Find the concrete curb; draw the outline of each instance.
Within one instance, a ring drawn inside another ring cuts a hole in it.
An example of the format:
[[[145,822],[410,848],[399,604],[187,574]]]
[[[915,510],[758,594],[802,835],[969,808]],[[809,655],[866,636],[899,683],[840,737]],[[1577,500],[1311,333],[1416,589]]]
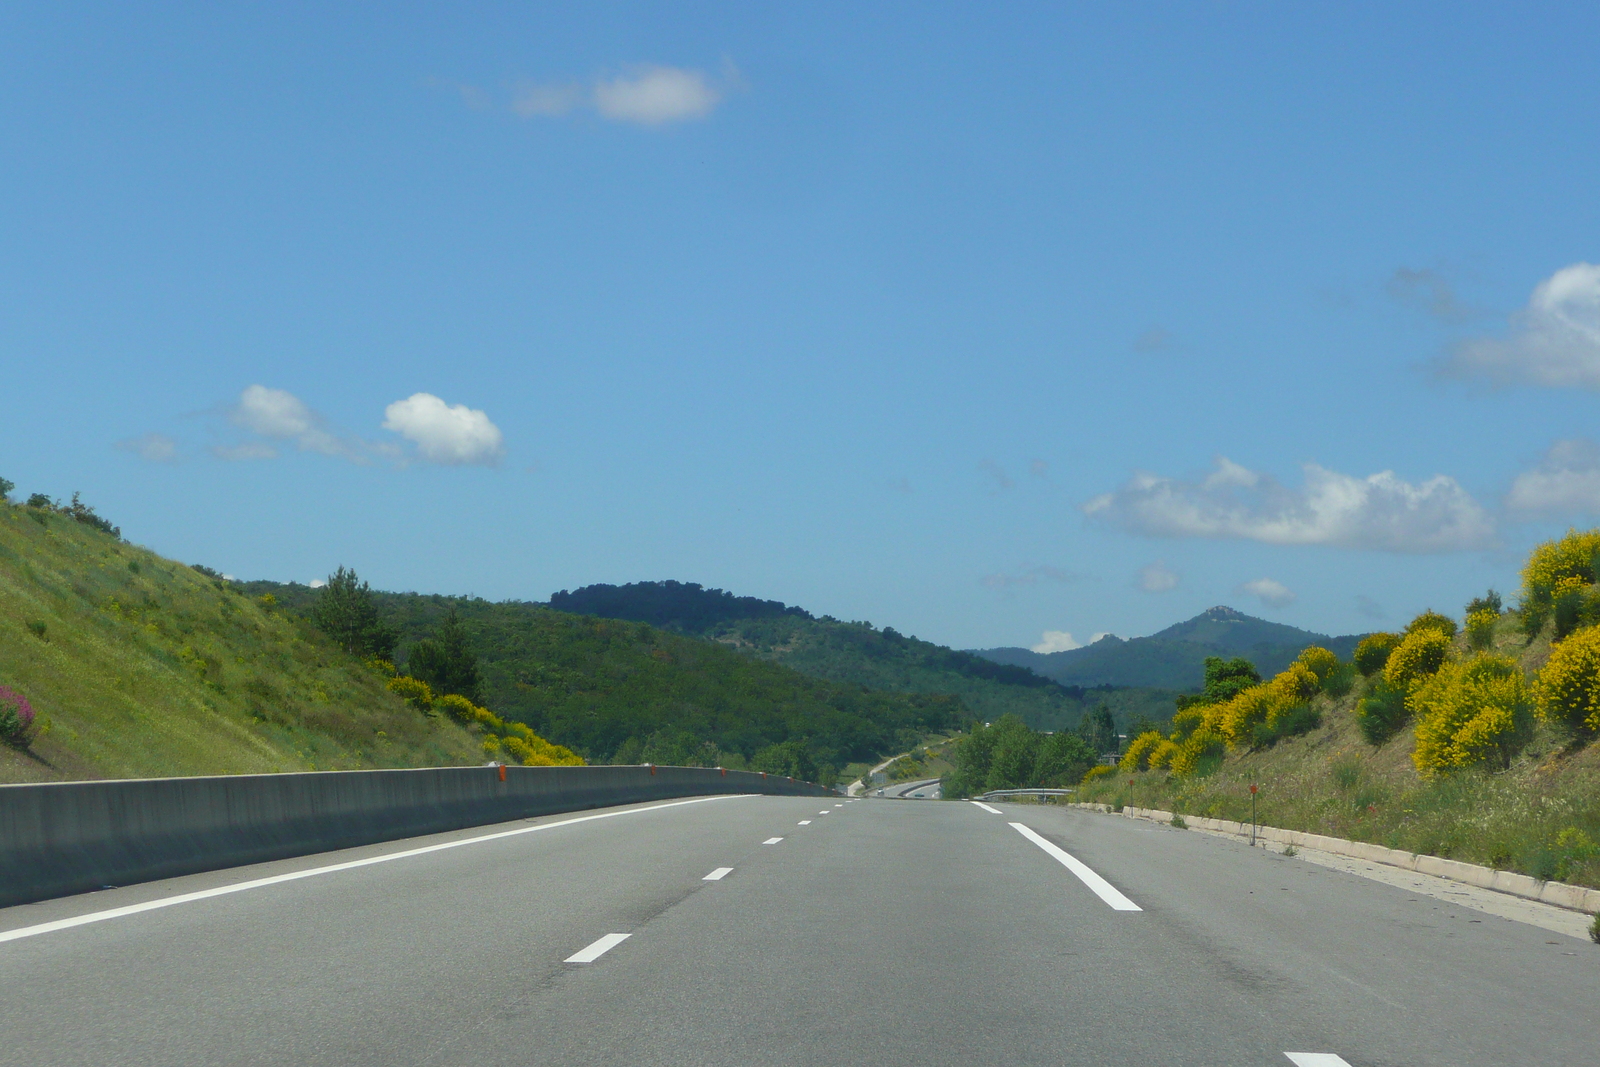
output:
[[[0,785],[0,906],[183,875],[548,814],[656,800],[718,794],[834,795],[823,787],[775,775],[705,768],[633,766],[563,767],[489,767],[354,771]]]
[[[1257,840],[1321,851],[1427,874],[1587,914],[1600,913],[1600,890],[1554,882],[1541,882],[1529,876],[1427,855],[1396,850],[1373,844],[1266,826],[1257,826]],[[1249,839],[1250,824],[1184,814],[1184,822],[1191,827]],[[1168,824],[1172,821],[1173,812],[1125,806],[1120,815]],[[1109,806],[1102,804],[1074,803],[1073,807],[1115,814]]]

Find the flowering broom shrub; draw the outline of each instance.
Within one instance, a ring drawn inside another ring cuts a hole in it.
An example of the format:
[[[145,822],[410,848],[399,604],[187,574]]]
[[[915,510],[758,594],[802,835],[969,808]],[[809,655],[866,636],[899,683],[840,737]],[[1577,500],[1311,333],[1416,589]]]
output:
[[[1158,731],[1146,731],[1133,739],[1119,762],[1119,770],[1126,773],[1133,773],[1147,768],[1149,757],[1153,750],[1166,739]]]
[[[1162,739],[1149,754],[1148,765],[1151,770],[1170,769],[1174,758],[1180,750],[1179,744],[1171,739]]]
[[[431,688],[424,682],[408,676],[400,676],[389,680],[385,685],[388,690],[397,694],[413,707],[425,712],[431,710],[434,704],[434,698]]]
[[[1487,610],[1478,610],[1467,615],[1465,628],[1469,645],[1475,650],[1480,651],[1488,649],[1492,644],[1499,613]]]
[[[1338,656],[1330,650],[1317,646],[1311,646],[1302,651],[1296,662],[1308,668],[1316,677],[1319,687],[1324,686],[1338,669],[1340,665]]]
[[[1447,637],[1454,637],[1458,629],[1454,620],[1447,616],[1429,609],[1420,614],[1409,623],[1403,632],[1405,637],[1424,630],[1433,630],[1443,633]]]
[[[0,741],[19,747],[26,747],[31,738],[31,730],[36,718],[31,705],[24,696],[9,687],[0,685]]]
[[[1392,652],[1384,668],[1383,679],[1397,689],[1408,690],[1417,682],[1437,672],[1447,658],[1451,642],[1451,636],[1439,629],[1425,628],[1408,634]]]
[[[1444,665],[1438,672],[1417,684],[1407,700],[1417,718],[1414,763],[1421,775],[1431,778],[1462,768],[1489,762],[1503,770],[1532,733],[1532,699],[1521,669],[1513,659],[1491,654],[1480,654],[1470,659]]]
[[[1384,668],[1391,653],[1401,641],[1401,635],[1385,632],[1369,634],[1358,644],[1353,656],[1353,661],[1358,671],[1364,676],[1369,677]]]
[[[1600,628],[1590,627],[1576,632],[1554,647],[1548,660],[1535,678],[1534,692],[1540,719],[1564,724],[1575,730],[1591,734],[1600,731]]]

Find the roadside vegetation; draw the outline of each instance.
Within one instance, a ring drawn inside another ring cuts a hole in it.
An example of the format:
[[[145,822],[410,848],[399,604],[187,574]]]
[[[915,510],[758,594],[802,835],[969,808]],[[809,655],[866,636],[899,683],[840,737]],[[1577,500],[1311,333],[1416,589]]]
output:
[[[1249,818],[1249,784],[1259,784],[1260,819],[1267,824],[1339,836],[1585,885],[1600,886],[1600,712],[1600,530],[1577,532],[1535,548],[1523,570],[1519,604],[1509,611],[1493,590],[1465,606],[1461,622],[1435,611],[1423,612],[1401,632],[1368,635],[1345,663],[1323,648],[1307,648],[1287,670],[1263,682],[1246,660],[1207,661],[1205,693],[1179,702],[1170,723],[1132,738],[1115,774],[1098,773],[1084,783],[1080,799],[1234,819]]]

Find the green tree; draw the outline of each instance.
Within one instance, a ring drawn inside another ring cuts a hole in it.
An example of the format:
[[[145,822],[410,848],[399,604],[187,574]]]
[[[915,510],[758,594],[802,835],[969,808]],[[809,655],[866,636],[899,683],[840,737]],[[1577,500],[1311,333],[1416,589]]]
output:
[[[1226,660],[1220,657],[1207,657],[1204,662],[1204,685],[1202,693],[1194,695],[1185,695],[1177,698],[1176,706],[1179,711],[1189,707],[1225,703],[1244,690],[1260,684],[1262,679],[1252,662],[1241,657]]]
[[[805,741],[798,738],[776,744],[770,745],[756,752],[752,758],[751,765],[754,770],[791,777],[805,781],[815,780],[817,768]]]
[[[1118,737],[1112,713],[1107,705],[1102,704],[1093,710],[1085,713],[1078,723],[1077,734],[1093,753],[1115,753],[1118,748]]]
[[[354,570],[340,566],[319,593],[312,610],[313,621],[317,627],[327,634],[347,652],[357,656],[391,659],[399,635],[379,619],[368,583],[361,581]]]
[[[1075,733],[1059,732],[1045,738],[1039,749],[1034,768],[1035,784],[1048,788],[1060,788],[1073,786],[1080,782],[1089,769],[1099,762],[1099,749],[1093,748]]]
[[[453,605],[433,637],[419,642],[411,651],[407,660],[407,673],[425,682],[439,695],[457,694],[475,703],[481,703],[481,678],[478,658],[467,645],[466,632],[459,619],[456,609]]]
[[[0,478],[0,501],[6,501],[10,492],[15,488],[15,484],[7,479]]]

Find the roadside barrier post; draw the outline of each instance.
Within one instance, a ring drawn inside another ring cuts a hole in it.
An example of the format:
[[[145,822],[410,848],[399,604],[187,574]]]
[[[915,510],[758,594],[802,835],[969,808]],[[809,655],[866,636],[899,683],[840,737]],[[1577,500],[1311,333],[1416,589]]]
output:
[[[1251,796],[1251,808],[1252,820],[1251,839],[1250,841],[1251,847],[1255,847],[1257,842],[1257,796],[1258,788],[1256,784],[1251,784],[1249,788]]]

